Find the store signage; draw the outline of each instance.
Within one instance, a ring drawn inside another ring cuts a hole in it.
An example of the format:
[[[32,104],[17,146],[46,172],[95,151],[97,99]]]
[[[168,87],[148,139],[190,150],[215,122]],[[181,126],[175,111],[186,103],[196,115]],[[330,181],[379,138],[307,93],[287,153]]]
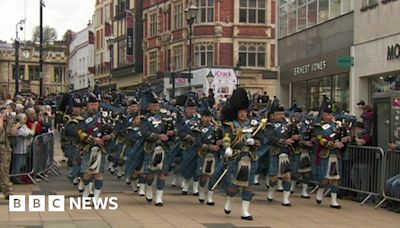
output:
[[[135,43],[134,37],[135,33],[134,28],[134,19],[133,15],[129,14],[127,14],[127,33],[126,37],[127,53],[127,62],[131,64],[133,63],[135,59],[134,58]]]
[[[387,60],[391,60],[400,59],[400,44],[396,44],[394,45],[388,46],[387,56]]]
[[[327,64],[326,60],[325,60],[318,62],[297,67],[294,67],[293,71],[295,76],[298,75],[303,75],[312,72],[321,71],[326,69],[327,68]]]

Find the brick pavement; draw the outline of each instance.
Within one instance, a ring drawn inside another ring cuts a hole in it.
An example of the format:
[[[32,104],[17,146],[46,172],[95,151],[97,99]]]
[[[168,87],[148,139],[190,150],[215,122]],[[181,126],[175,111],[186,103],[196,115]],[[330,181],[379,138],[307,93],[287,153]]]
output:
[[[185,196],[180,195],[180,189],[168,187],[164,199],[164,207],[156,207],[152,204],[148,204],[145,199],[132,192],[128,186],[114,176],[107,174],[105,183],[103,196],[118,196],[119,209],[115,211],[107,210],[103,211],[99,210],[67,210],[63,212],[9,212],[7,202],[0,199],[0,227],[59,228],[70,227],[95,228],[112,227],[238,227],[345,227],[399,227],[400,215],[381,209],[375,209],[371,203],[361,206],[357,203],[347,200],[340,200],[342,207],[341,211],[329,208],[329,201],[328,197],[319,207],[315,202],[315,195],[309,200],[300,198],[298,191],[290,198],[293,206],[289,208],[281,206],[279,201],[269,203],[265,200],[266,192],[265,187],[256,187],[255,196],[250,207],[250,211],[254,217],[254,221],[245,221],[240,219],[241,206],[239,197],[235,198],[231,215],[225,215],[223,211],[224,198],[222,194],[215,194],[216,206],[212,207],[198,203],[197,198],[191,195]],[[66,181],[66,172],[65,163],[61,163],[63,173],[61,177],[50,175],[51,183],[42,182],[37,185],[14,185],[15,193],[28,195],[36,191],[51,192],[68,196],[78,196],[79,194],[73,185]],[[61,160],[59,149],[55,159]],[[277,193],[275,199],[281,199],[281,194]]]

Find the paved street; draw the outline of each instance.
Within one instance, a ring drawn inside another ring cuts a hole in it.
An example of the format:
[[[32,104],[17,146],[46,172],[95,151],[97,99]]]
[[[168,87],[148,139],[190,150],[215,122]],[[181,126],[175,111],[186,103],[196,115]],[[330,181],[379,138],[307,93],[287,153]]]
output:
[[[168,187],[164,199],[164,207],[156,207],[152,204],[146,203],[144,198],[134,194],[124,182],[108,174],[106,176],[103,196],[118,196],[119,210],[114,211],[108,210],[71,211],[67,209],[63,212],[9,212],[7,202],[0,199],[0,227],[43,227],[47,228],[54,227],[60,228],[69,227],[96,227],[100,228],[107,227],[386,227],[398,227],[400,216],[382,209],[374,209],[373,204],[361,206],[357,203],[347,200],[341,200],[342,210],[336,210],[329,208],[329,198],[320,206],[316,206],[313,195],[311,200],[301,199],[298,193],[291,198],[293,206],[289,208],[283,207],[277,201],[269,203],[265,200],[266,192],[265,188],[260,186],[255,189],[255,194],[250,209],[254,217],[254,221],[244,221],[240,219],[241,206],[239,197],[234,200],[233,211],[230,215],[225,215],[223,211],[224,198],[222,194],[215,194],[216,206],[212,207],[199,204],[195,196],[180,196],[180,189]],[[62,194],[67,196],[79,196],[78,192],[73,185],[66,181],[66,163],[60,162],[63,174],[60,178],[50,174],[51,183],[41,182],[37,185],[19,185],[14,188],[17,194]],[[59,145],[57,145],[57,161],[61,160]],[[280,199],[282,194],[278,193],[276,199]]]

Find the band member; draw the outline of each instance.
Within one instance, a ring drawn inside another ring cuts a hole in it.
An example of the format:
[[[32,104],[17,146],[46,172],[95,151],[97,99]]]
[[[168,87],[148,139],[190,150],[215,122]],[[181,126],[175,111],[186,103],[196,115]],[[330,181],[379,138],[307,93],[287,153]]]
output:
[[[318,191],[317,190],[316,200],[319,205],[323,199],[324,188],[330,187],[331,193],[331,208],[341,209],[341,206],[337,203],[338,182],[340,179],[340,172],[339,167],[338,152],[344,147],[344,143],[347,143],[349,137],[340,138],[338,131],[337,126],[333,119],[332,110],[327,106],[323,111],[321,124],[315,129],[315,133],[317,140],[318,145],[316,153],[317,158],[316,159],[316,173],[317,179],[320,183]]]
[[[156,180],[156,189],[157,187],[155,205],[158,206],[163,206],[163,202],[162,198],[165,185],[165,176],[168,172],[168,168],[166,164],[167,160],[166,158],[169,150],[169,143],[170,137],[174,136],[175,132],[172,130],[167,130],[169,125],[168,121],[172,121],[171,117],[167,116],[165,112],[160,112],[160,106],[157,98],[153,96],[150,99],[148,107],[148,114],[142,123],[140,129],[144,139],[145,139],[144,146],[144,172],[147,184],[146,189],[146,199],[148,202],[152,202],[153,194],[152,186],[155,178]]]
[[[88,197],[90,192],[90,188],[89,184],[94,177],[94,183],[95,189],[94,193],[95,201],[98,201],[103,183],[103,177],[106,155],[105,143],[112,139],[112,136],[106,128],[101,112],[99,112],[99,102],[94,94],[89,94],[87,106],[87,114],[85,119],[83,122],[81,127],[78,131],[80,139],[83,143],[83,149],[81,152],[81,168],[82,176],[85,187],[83,197]]]
[[[270,140],[269,159],[269,174],[271,178],[270,187],[268,191],[267,200],[272,202],[276,188],[276,185],[279,178],[283,180],[283,196],[282,205],[290,207],[291,205],[289,200],[290,194],[290,189],[291,173],[290,162],[288,154],[289,152],[289,148],[300,138],[299,134],[294,134],[289,137],[288,127],[285,118],[285,111],[283,107],[280,106],[275,108],[271,111],[272,117],[272,121],[267,127],[266,132],[267,130],[266,137]]]
[[[81,126],[84,119],[82,115],[82,109],[84,105],[83,101],[78,97],[74,97],[72,103],[71,114],[69,119],[64,126],[64,151],[65,155],[68,159],[68,165],[70,169],[69,177],[75,186],[78,184],[80,175],[80,155],[81,143],[79,138],[78,131]],[[83,192],[83,181],[80,182],[79,190]]]
[[[199,202],[204,203],[206,195],[205,191],[208,189],[207,194],[207,205],[214,206],[215,204],[212,197],[214,192],[210,188],[213,186],[206,186],[209,182],[211,176],[215,173],[216,167],[219,161],[220,154],[222,142],[222,139],[218,140],[220,138],[218,134],[217,126],[212,123],[212,113],[207,109],[201,112],[201,123],[200,127],[201,131],[201,146],[198,152],[199,157],[198,158],[197,170],[200,188],[199,191]]]
[[[255,173],[257,157],[256,150],[260,145],[258,140],[256,139],[257,133],[249,120],[248,113],[249,102],[246,91],[243,89],[236,89],[233,93],[229,102],[225,107],[223,111],[222,124],[223,122],[223,142],[225,166],[225,170],[222,174],[226,173],[227,174],[223,177],[226,184],[225,189],[227,196],[224,208],[226,214],[230,214],[232,210],[232,199],[241,189],[242,195],[242,207],[241,218],[245,220],[252,220],[253,218],[249,211],[250,202],[252,197],[251,187],[253,183]]]

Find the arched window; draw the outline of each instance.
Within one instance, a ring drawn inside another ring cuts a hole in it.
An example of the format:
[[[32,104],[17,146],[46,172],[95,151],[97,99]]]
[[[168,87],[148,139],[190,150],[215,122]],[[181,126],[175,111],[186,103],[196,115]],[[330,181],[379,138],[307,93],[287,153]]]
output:
[[[266,49],[265,44],[241,44],[239,47],[239,62],[240,66],[247,67],[265,67],[266,65]]]
[[[206,44],[199,44],[195,45],[195,58],[194,65],[197,66],[213,66],[214,62],[214,45],[209,43],[204,43]]]

